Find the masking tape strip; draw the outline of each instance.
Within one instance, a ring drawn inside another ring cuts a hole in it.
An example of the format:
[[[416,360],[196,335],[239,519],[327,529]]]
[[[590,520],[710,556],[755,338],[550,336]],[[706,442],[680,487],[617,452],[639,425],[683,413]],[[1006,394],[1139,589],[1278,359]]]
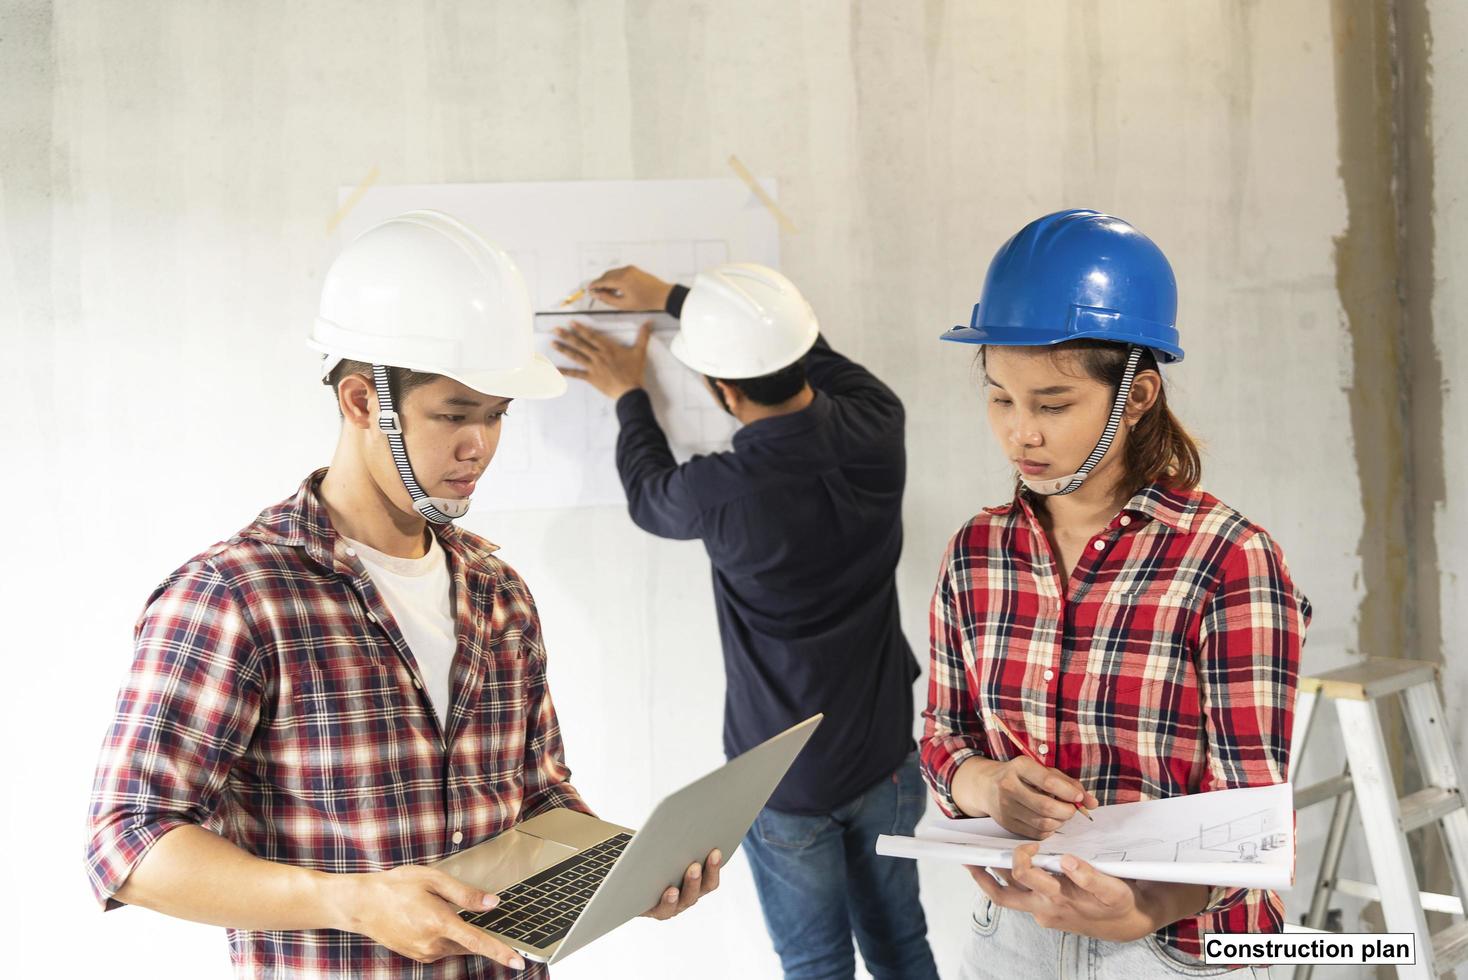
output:
[[[755,196],[776,219],[782,230],[792,234],[798,231],[794,223],[783,211],[736,155],[731,155],[728,160],[729,165]]]
[[[379,169],[374,165],[365,178],[357,186],[343,203],[327,224],[325,233],[329,236],[334,233],[346,216],[358,203],[379,176]]]

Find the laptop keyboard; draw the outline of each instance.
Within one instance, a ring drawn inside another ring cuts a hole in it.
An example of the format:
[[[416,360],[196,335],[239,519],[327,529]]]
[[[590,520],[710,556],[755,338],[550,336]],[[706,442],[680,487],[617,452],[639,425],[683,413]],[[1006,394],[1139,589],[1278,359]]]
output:
[[[533,947],[543,948],[564,938],[631,839],[631,835],[619,834],[499,892],[499,905],[492,909],[477,913],[466,910],[458,914],[468,922]]]

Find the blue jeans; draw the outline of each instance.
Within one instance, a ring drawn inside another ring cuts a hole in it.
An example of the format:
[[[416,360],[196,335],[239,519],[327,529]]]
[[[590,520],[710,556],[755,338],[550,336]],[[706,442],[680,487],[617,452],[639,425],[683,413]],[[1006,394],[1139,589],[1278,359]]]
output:
[[[926,937],[926,924],[920,901],[916,861],[876,855],[875,840],[881,834],[910,835],[924,810],[927,794],[914,753],[889,777],[828,815],[799,815],[764,808],[744,841],[767,927],[787,980],[849,980],[854,977],[853,932],[869,973],[877,980],[937,980],[937,971]]]

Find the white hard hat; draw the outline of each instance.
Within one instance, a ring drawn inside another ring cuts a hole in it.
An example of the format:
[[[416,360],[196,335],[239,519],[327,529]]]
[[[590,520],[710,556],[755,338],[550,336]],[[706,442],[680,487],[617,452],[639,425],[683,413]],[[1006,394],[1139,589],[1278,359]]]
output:
[[[566,381],[552,363],[533,348],[533,313],[525,281],[511,257],[456,219],[436,211],[423,210],[401,214],[372,227],[344,247],[327,272],[309,346],[326,354],[326,371],[342,358],[446,376],[486,395],[523,398],[555,397],[566,391]]]
[[[814,345],[820,329],[814,311],[789,279],[769,267],[748,263],[724,264],[698,274],[682,307],[680,330],[671,343],[671,352],[680,362],[705,375],[720,379],[748,379],[770,374],[797,362]]]

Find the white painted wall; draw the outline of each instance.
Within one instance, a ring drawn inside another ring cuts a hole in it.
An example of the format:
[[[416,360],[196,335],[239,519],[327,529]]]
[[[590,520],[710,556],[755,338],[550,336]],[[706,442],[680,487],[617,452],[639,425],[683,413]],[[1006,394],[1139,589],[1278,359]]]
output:
[[[1004,499],[1009,479],[983,425],[968,356],[935,340],[968,312],[993,249],[1029,218],[1065,206],[1090,206],[1124,215],[1158,240],[1177,266],[1187,362],[1170,372],[1183,415],[1207,441],[1207,486],[1276,533],[1317,609],[1306,666],[1349,644],[1358,587],[1360,516],[1344,386],[1351,357],[1333,285],[1331,237],[1342,229],[1328,8],[1315,2],[927,2],[544,3],[17,2],[0,37],[7,119],[23,123],[0,143],[0,321],[4,347],[7,549],[1,592],[12,681],[4,724],[9,887],[0,900],[14,976],[45,975],[57,962],[118,977],[226,975],[222,935],[141,911],[95,912],[79,866],[89,777],[142,598],[168,570],[284,495],[330,452],[335,420],[302,343],[326,262],[336,188],[380,167],[382,183],[726,176],[728,154],[779,180],[783,205],[800,229],[781,241],[785,269],[809,294],[836,345],[894,384],[909,406],[908,544],[900,574],[904,620],[915,648],[926,649],[926,601],[947,536],[982,505]],[[636,822],[659,793],[718,761],[722,687],[705,561],[699,546],[650,540],[616,510],[469,517],[466,525],[497,540],[537,593],[552,654],[551,676],[578,785],[612,819]],[[638,923],[570,959],[561,977],[772,976],[776,972],[741,861],[722,895],[671,927]],[[925,903],[941,968],[953,976],[972,886],[957,868],[924,868]]]

